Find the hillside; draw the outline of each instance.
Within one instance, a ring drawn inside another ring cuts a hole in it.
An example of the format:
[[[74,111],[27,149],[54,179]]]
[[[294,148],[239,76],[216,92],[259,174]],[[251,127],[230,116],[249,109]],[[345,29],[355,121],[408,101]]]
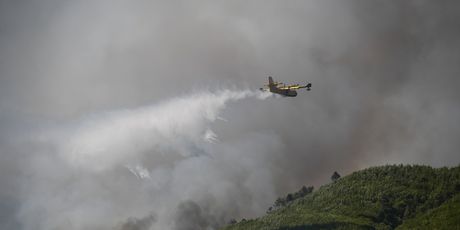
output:
[[[252,220],[244,220],[223,228],[225,230],[259,229],[269,230],[274,229],[406,229],[460,229],[460,166],[449,168],[433,168],[426,166],[409,166],[397,165],[389,166],[374,167],[353,173],[336,181],[321,187],[317,190],[302,197],[295,199],[259,218]]]

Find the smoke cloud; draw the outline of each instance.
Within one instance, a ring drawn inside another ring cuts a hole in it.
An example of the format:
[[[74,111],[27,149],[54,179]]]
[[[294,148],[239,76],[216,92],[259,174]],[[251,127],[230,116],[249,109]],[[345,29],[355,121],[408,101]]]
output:
[[[448,166],[459,165],[460,69],[460,3],[456,1],[322,1],[221,1],[177,2],[108,0],[84,1],[43,0],[39,1],[0,1],[0,226],[6,229],[180,229],[193,226],[199,229],[213,229],[233,219],[261,216],[277,197],[307,185],[317,186],[327,182],[332,172],[337,171],[343,175],[368,166],[397,163]],[[312,92],[300,91],[296,98],[269,97],[253,91],[265,84],[268,74],[285,83],[313,83]]]
[[[155,221],[155,217],[154,215],[150,215],[140,219],[134,218],[130,218],[124,223],[118,227],[114,229],[127,230],[146,230],[150,229],[150,228]]]
[[[261,212],[270,204],[266,202],[276,197],[271,179],[269,155],[280,146],[277,135],[249,134],[246,140],[221,140],[211,129],[214,122],[226,122],[219,115],[228,103],[251,97],[257,100],[272,97],[269,93],[246,91],[221,90],[214,93],[201,92],[140,108],[94,114],[73,124],[57,126],[58,130],[44,130],[40,133],[31,133],[24,143],[32,143],[39,153],[29,159],[28,178],[22,189],[33,193],[26,192],[18,213],[24,228],[55,229],[151,229],[215,229],[240,212]],[[247,204],[233,201],[238,196],[255,201]],[[126,222],[115,225],[119,218],[127,218]],[[268,168],[260,170],[263,165]],[[41,217],[36,219],[38,212]]]

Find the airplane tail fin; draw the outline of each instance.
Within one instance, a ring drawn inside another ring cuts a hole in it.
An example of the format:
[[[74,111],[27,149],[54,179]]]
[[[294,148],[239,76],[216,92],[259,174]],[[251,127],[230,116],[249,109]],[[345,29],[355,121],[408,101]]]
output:
[[[270,75],[268,78],[269,82],[269,85],[273,85],[274,83],[273,79]]]
[[[270,75],[268,78],[269,82],[268,86],[271,93],[272,92],[273,92],[275,88],[275,85],[272,77]]]

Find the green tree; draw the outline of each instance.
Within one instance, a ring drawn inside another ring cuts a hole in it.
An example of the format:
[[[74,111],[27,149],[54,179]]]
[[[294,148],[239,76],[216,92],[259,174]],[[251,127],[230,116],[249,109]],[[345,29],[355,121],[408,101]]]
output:
[[[339,173],[335,171],[331,177],[331,179],[334,183],[336,181],[341,177]]]

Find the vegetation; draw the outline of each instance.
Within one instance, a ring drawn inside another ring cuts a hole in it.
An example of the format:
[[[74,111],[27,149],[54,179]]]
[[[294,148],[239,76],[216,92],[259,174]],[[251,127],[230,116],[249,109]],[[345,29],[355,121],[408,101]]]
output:
[[[304,197],[309,194],[313,192],[314,188],[313,186],[308,186],[310,187],[303,186],[301,189],[293,194],[290,193],[284,198],[281,197],[276,200],[273,206],[269,207],[268,211],[266,212],[268,213],[278,209],[284,207],[289,204],[298,199]]]
[[[336,172],[335,171],[331,177],[331,180],[334,182],[339,179],[340,179],[341,176],[339,176],[341,175]]]
[[[429,211],[427,213],[418,216],[409,220],[405,221],[402,225],[398,226],[398,230],[401,229],[460,229],[460,196],[458,193],[456,196],[443,204],[439,207]]]
[[[282,205],[271,211],[265,216],[252,220],[247,220],[227,226],[224,230],[257,229],[292,229],[426,229],[460,229],[460,166],[452,168],[439,168],[435,169],[427,166],[410,166],[396,165],[369,168],[335,180],[334,182],[321,187],[317,191],[308,193]],[[287,201],[287,197],[282,199]]]

